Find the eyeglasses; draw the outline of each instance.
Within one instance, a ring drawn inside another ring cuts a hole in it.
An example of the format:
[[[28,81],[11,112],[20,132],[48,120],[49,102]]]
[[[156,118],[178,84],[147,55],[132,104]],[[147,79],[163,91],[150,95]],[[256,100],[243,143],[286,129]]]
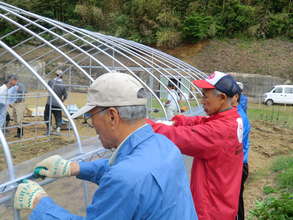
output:
[[[110,107],[105,107],[101,109],[102,110],[97,111],[94,113],[89,113],[89,112],[85,114],[84,115],[84,122],[82,123],[88,124],[92,129],[93,127],[93,125],[91,119],[93,116],[102,112],[109,108]]]

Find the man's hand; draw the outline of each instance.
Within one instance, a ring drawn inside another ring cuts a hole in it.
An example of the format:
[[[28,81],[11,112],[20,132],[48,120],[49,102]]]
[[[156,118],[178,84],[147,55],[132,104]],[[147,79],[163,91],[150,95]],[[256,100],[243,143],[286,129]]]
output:
[[[175,126],[179,126],[182,125],[185,119],[185,116],[183,115],[176,115],[170,120],[173,121],[173,125]]]
[[[19,184],[17,190],[15,194],[14,203],[14,207],[17,209],[31,209],[35,208],[37,204],[40,200],[42,198],[48,196],[47,194],[39,184],[33,181],[28,180],[24,180],[24,183]]]
[[[40,176],[50,177],[53,178],[60,177],[71,176],[71,162],[68,160],[63,159],[62,157],[58,155],[54,155],[38,163],[35,167],[34,171],[35,175]]]

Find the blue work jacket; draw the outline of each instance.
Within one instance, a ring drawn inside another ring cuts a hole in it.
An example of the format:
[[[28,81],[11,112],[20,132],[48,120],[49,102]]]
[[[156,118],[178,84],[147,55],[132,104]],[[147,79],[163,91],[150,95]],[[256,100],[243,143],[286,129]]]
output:
[[[243,145],[243,149],[244,157],[243,161],[244,163],[248,163],[248,156],[250,147],[250,143],[249,138],[251,126],[246,113],[243,109],[241,104],[240,103],[237,107],[237,111],[241,117],[243,122],[243,142],[242,140]]]
[[[247,96],[241,94],[239,102],[239,106],[240,104],[245,113],[247,113],[248,98]]]
[[[183,158],[178,149],[169,139],[159,134],[155,134],[150,126],[146,125],[136,131],[126,139],[118,152],[115,162],[110,166],[108,159],[101,159],[91,162],[80,162],[80,173],[78,178],[99,184],[99,187],[95,193],[90,206],[88,206],[86,213],[86,217],[77,216],[55,204],[49,197],[42,198],[31,214],[30,219],[35,220],[79,220],[83,219],[92,220],[177,220],[196,220],[197,218],[189,186],[185,167],[183,162]]]

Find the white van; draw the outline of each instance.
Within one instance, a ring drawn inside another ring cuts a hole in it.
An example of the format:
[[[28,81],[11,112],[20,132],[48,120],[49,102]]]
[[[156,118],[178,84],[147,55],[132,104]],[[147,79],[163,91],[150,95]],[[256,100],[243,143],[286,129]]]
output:
[[[293,104],[293,85],[276,85],[271,91],[264,94],[264,97],[263,102],[268,105],[279,104]]]

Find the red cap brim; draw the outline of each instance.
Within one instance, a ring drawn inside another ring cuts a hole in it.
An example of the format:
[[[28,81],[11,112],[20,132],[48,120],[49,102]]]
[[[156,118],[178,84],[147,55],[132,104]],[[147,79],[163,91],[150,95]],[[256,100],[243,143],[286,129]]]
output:
[[[216,87],[204,80],[195,80],[194,79],[193,84],[200,88],[207,89],[213,89]]]

